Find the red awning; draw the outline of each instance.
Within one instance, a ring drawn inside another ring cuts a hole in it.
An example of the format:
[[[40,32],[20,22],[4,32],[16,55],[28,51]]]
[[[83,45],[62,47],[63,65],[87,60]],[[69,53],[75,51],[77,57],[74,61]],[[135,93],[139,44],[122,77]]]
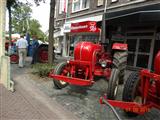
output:
[[[84,21],[86,22],[72,23],[71,24],[71,33],[75,33],[86,32],[97,32],[95,33],[100,32],[100,28],[97,27],[97,23],[94,21]]]

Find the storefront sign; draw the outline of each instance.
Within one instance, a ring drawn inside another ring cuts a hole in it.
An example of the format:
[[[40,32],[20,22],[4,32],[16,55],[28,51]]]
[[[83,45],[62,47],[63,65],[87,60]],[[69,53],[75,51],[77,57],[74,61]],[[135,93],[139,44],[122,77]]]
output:
[[[95,21],[84,21],[86,22],[72,23],[71,26],[71,33],[80,32],[100,32],[100,30],[98,27],[97,29],[97,25]]]

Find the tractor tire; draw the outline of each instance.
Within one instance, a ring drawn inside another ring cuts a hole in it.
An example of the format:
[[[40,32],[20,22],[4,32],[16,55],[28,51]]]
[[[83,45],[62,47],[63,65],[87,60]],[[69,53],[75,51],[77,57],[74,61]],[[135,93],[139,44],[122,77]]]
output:
[[[111,72],[111,74],[108,85],[107,94],[107,98],[110,99],[114,100],[116,97],[118,92],[119,80],[119,72],[120,72],[117,68],[113,68]]]
[[[62,72],[62,71],[67,64],[67,62],[62,62],[58,64],[54,70],[54,74],[56,75],[60,75]],[[61,89],[67,86],[68,84],[68,83],[54,79],[53,78],[53,82],[56,89]]]
[[[115,68],[119,69],[120,73],[119,71],[119,84],[123,84],[124,83],[124,79],[125,71],[127,64],[127,58],[128,54],[127,51],[119,51],[115,52],[115,53],[113,57],[113,68]]]
[[[134,72],[132,73],[131,73],[126,82],[124,86],[122,100],[128,102],[134,102],[132,101],[136,102],[135,99],[138,92],[139,94],[138,88],[140,81],[139,72]],[[138,114],[131,112],[125,111],[128,116],[137,116]]]

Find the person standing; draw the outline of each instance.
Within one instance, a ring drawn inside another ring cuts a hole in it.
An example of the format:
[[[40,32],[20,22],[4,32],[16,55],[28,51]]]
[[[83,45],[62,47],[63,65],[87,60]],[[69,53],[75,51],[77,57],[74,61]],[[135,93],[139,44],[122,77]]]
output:
[[[32,47],[32,60],[31,64],[34,64],[36,61],[36,52],[39,45],[39,43],[36,36],[33,36]]]
[[[26,39],[25,40],[23,34],[22,36],[21,34],[20,39],[17,40],[16,44],[18,52],[19,58],[19,67],[21,68],[25,66],[25,60],[27,55],[27,51],[28,43]]]

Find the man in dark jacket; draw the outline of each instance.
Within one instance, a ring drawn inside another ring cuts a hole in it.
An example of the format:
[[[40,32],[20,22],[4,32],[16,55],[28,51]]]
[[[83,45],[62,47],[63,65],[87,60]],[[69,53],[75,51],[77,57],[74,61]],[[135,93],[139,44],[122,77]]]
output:
[[[34,64],[36,61],[36,52],[39,45],[39,43],[36,36],[33,36],[32,47],[32,60],[31,64]]]

